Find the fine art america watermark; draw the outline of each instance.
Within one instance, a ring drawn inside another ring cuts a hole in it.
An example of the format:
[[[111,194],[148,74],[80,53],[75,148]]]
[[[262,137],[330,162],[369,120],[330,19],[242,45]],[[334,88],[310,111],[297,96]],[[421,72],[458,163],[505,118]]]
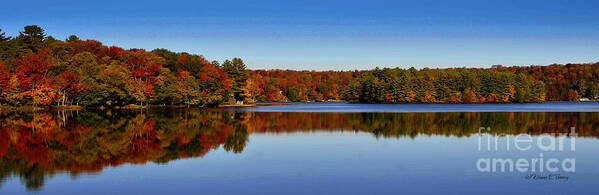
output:
[[[527,134],[512,135],[492,134],[489,127],[480,127],[478,135],[478,151],[490,153],[502,151],[520,155],[516,158],[491,156],[487,157],[479,158],[476,163],[476,167],[479,172],[487,173],[508,172],[512,172],[529,173],[523,178],[531,180],[568,180],[568,176],[560,173],[574,173],[576,170],[576,158],[555,158],[551,156],[546,156],[544,152],[548,153],[563,152],[572,152],[576,150],[576,140],[577,135],[575,127],[571,127],[569,133],[551,134],[545,134],[533,137]],[[539,151],[538,154],[533,151]],[[531,157],[531,150],[533,155]]]

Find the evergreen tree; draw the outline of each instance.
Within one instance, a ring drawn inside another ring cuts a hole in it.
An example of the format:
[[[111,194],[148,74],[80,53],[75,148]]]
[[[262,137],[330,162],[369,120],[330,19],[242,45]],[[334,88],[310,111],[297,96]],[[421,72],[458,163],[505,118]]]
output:
[[[43,47],[44,40],[46,39],[46,35],[44,30],[40,27],[36,25],[28,25],[30,26],[25,26],[23,31],[18,34],[20,34],[17,38],[20,42],[25,50],[25,52],[37,52],[39,48]]]
[[[248,72],[244,63],[240,58],[233,58],[232,61],[226,60],[223,62],[222,66],[223,70],[227,73],[228,77],[233,81],[231,88],[235,100],[240,101],[244,99],[242,90],[246,85],[246,84],[248,77]]]
[[[8,41],[13,37],[9,36],[6,36],[4,32],[3,33],[1,28],[0,30],[0,43],[3,43]]]
[[[65,41],[68,42],[73,42],[80,41],[80,38],[78,36],[74,35],[70,35]]]
[[[16,57],[16,52],[17,54],[16,47],[14,46],[14,42],[11,36],[6,36],[4,32],[0,29],[0,61],[6,61],[4,60],[10,59]]]

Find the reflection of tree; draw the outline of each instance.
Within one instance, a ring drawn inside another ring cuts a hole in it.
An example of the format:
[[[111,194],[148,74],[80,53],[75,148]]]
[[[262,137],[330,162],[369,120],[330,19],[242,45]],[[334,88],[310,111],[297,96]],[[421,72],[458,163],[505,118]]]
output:
[[[330,113],[270,112],[268,113],[253,113],[253,118],[248,125],[249,132],[276,132],[328,130],[347,130],[368,132],[378,137],[401,137],[405,136],[412,137],[422,134],[428,135],[467,136],[478,132],[478,127],[491,127],[492,132],[500,134],[518,134],[522,133],[535,134],[569,132],[571,127],[575,127],[580,136],[599,136],[599,113],[514,113],[510,112],[488,113],[478,113],[474,112],[466,113]]]
[[[338,131],[360,131],[370,133],[377,137],[413,137],[419,135],[468,136],[478,132],[478,127],[491,127],[492,132],[507,134],[527,133],[532,134],[568,132],[570,127],[576,127],[580,136],[599,136],[599,113],[406,113],[352,113],[246,112],[200,109],[172,109],[174,110],[56,112],[26,113],[20,112],[0,113],[0,180],[15,175],[20,177],[28,189],[34,190],[43,186],[45,177],[60,172],[67,172],[75,176],[80,173],[101,171],[105,166],[116,166],[126,163],[141,164],[149,162],[164,163],[181,158],[200,157],[221,146],[228,152],[241,153],[248,142],[248,133],[266,133],[333,130]]]
[[[125,163],[131,163],[142,164],[150,161],[160,163],[166,162],[180,158],[201,156],[225,143],[231,133],[235,135],[231,142],[235,152],[241,152],[247,139],[247,133],[243,134],[244,129],[234,130],[231,126],[241,127],[240,123],[230,117],[231,113],[223,112],[210,112],[190,109],[188,110],[174,110],[169,112],[125,111],[95,112],[88,111],[68,116],[61,112],[55,113],[4,113],[0,117],[0,178],[6,178],[13,174],[20,176],[29,189],[35,189],[42,186],[45,175],[65,171],[75,175],[84,172],[96,172],[107,166],[115,166]]]
[[[250,119],[248,116],[248,113],[236,112],[233,117],[233,131],[229,135],[225,141],[223,146],[225,150],[229,152],[232,151],[235,153],[241,153],[245,147],[248,140],[247,124]]]

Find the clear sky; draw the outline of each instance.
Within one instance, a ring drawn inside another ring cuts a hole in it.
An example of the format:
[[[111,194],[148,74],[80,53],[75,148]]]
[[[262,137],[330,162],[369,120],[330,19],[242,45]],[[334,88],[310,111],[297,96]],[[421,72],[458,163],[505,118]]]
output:
[[[48,34],[62,40],[72,33],[84,39],[96,39],[108,45],[115,45],[127,48],[166,48],[170,50],[202,54],[210,60],[221,60],[234,57],[242,57],[250,69],[292,69],[339,70],[368,69],[378,67],[487,67],[493,64],[518,65],[595,62],[599,60],[599,1],[577,0],[558,1],[554,0],[508,1],[469,0],[457,1],[444,0],[390,1],[373,0],[363,1],[341,0],[261,0],[153,1],[104,0],[100,1],[66,1],[62,0],[44,1],[29,0],[25,1],[7,1],[0,3],[0,28],[12,35],[16,34],[25,25],[35,24],[45,28]]]

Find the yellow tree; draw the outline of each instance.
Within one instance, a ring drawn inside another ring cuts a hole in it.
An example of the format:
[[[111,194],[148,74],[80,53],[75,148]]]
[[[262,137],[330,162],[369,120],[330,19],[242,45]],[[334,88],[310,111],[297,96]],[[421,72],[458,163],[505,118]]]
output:
[[[126,89],[129,95],[137,102],[141,104],[141,102],[145,102],[146,101],[146,97],[144,93],[144,83],[142,80],[132,79],[128,79],[127,83],[126,84]]]
[[[23,99],[23,94],[20,92],[19,87],[19,83],[18,79],[16,75],[13,75],[9,80],[7,87],[7,90],[2,93],[2,96],[5,101],[11,105],[16,106],[20,105]]]
[[[249,78],[246,82],[246,85],[241,89],[242,93],[241,96],[245,97],[243,101],[249,103],[253,103],[255,102],[254,97],[252,94],[251,89],[254,88],[254,89],[259,87],[250,79]]]

